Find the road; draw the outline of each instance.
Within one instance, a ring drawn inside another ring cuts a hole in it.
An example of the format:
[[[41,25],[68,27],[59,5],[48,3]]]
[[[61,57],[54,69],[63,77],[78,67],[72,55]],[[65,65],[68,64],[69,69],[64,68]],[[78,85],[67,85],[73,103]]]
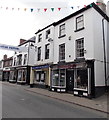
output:
[[[61,101],[48,97],[27,91],[20,85],[15,85],[2,84],[2,118],[95,118],[95,119],[96,120],[96,118],[102,118],[106,118],[107,115],[104,113],[103,113],[93,110],[83,107],[78,106],[76,105]]]

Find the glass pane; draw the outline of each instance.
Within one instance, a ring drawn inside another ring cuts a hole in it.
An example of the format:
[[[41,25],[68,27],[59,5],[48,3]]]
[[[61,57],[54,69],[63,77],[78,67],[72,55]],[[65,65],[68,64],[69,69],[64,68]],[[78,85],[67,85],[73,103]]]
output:
[[[65,70],[60,70],[60,86],[65,86]]]
[[[87,69],[78,69],[77,71],[76,80],[77,84],[77,88],[86,89],[87,89],[88,83],[88,74]]]
[[[53,72],[52,85],[55,86],[59,86],[59,70],[54,70]]]

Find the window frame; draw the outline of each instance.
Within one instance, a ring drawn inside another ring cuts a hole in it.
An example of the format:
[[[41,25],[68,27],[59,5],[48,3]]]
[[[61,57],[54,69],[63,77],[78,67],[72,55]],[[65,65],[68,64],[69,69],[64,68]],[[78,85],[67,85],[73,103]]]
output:
[[[61,44],[59,46],[59,61],[65,61],[65,43]],[[64,53],[62,47],[64,46]],[[64,55],[64,56],[63,57],[63,55]]]
[[[76,40],[76,44],[75,45],[76,45],[75,50],[76,51],[76,58],[84,58],[84,38],[81,38]],[[82,43],[81,44],[77,44],[77,42],[81,42],[82,41]],[[78,48],[78,46],[81,48]],[[80,55],[83,54],[83,56]],[[81,44],[83,44],[81,45]],[[82,51],[82,52],[81,52]],[[78,52],[79,52],[79,53]],[[78,55],[79,54],[79,55]]]
[[[51,32],[49,28],[46,32],[46,39],[48,39]]]
[[[59,28],[59,38],[66,36],[65,31],[65,23],[64,23],[60,25]],[[64,30],[64,34],[63,32]],[[63,26],[64,26],[64,27],[63,28]]]
[[[39,34],[38,37],[38,42],[41,42],[42,40],[42,34]]]
[[[45,59],[49,59],[50,55],[49,57],[50,52],[50,48],[48,49],[46,48],[51,46],[49,45],[51,44],[46,44],[45,47]]]
[[[37,61],[40,61],[41,59],[41,47],[36,48],[38,49],[37,56]],[[40,53],[39,51],[40,49]],[[40,56],[40,57],[39,58],[39,56]]]
[[[83,29],[84,29],[84,17],[85,16],[81,15],[77,17],[76,18],[76,31],[75,32],[79,31]],[[78,24],[79,24],[82,23],[82,26],[78,28]],[[83,19],[78,21],[79,18],[81,18]]]

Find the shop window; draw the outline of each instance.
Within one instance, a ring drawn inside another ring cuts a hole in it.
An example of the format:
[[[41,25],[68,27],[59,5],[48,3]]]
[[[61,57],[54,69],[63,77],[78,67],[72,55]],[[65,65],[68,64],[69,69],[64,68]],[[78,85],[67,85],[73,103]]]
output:
[[[84,57],[84,38],[83,38],[76,40],[76,58],[79,58]]]
[[[41,84],[45,83],[45,72],[43,71],[35,71],[35,75],[34,73],[35,77],[35,81],[39,82],[37,83],[43,83]]]
[[[22,70],[19,70],[18,73],[18,80],[16,81],[21,81],[22,79]]]
[[[65,60],[65,43],[60,45],[59,46],[59,61],[61,61]]]
[[[27,71],[28,70],[18,70],[18,77],[17,81],[26,81]]]
[[[77,69],[76,72],[76,77],[75,75],[76,79],[75,84],[75,88],[86,89],[87,89],[88,85],[88,70],[86,69]]]
[[[45,46],[45,59],[49,59],[49,46],[51,45],[48,44],[46,45]]]
[[[82,15],[76,18],[76,30],[82,30],[80,29],[84,28],[84,22],[83,15]]]
[[[52,86],[59,86],[59,70],[55,70],[54,69],[53,74]]]
[[[61,69],[63,70],[60,70],[60,86],[65,86],[65,69]]]
[[[52,86],[59,86],[57,87],[61,86],[64,87],[65,85],[65,69],[61,69],[59,70],[53,70],[53,77],[52,82]]]

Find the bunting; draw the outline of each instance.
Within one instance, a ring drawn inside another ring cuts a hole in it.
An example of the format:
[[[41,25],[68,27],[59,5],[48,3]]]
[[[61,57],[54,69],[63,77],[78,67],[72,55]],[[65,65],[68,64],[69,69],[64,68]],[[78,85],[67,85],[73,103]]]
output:
[[[25,11],[36,12],[40,12],[42,10],[45,12],[50,11],[54,12],[55,11],[61,11],[61,9],[68,8],[69,8],[69,7],[61,7],[57,8],[51,7],[53,8],[24,8],[23,10]],[[17,8],[17,9],[13,7],[11,8],[7,6],[8,7],[4,7],[2,6],[1,5],[0,10],[5,8],[7,10],[12,10],[12,11],[17,10],[20,11],[18,10],[22,10],[21,8]],[[72,10],[76,8],[77,9],[81,9],[79,8],[81,7],[81,8],[85,7],[87,7],[87,5],[84,5],[83,7],[80,6],[71,6],[70,8],[72,9]],[[98,6],[102,4],[103,3],[97,2],[96,5],[98,5]],[[90,4],[90,7],[92,7],[92,4]]]

